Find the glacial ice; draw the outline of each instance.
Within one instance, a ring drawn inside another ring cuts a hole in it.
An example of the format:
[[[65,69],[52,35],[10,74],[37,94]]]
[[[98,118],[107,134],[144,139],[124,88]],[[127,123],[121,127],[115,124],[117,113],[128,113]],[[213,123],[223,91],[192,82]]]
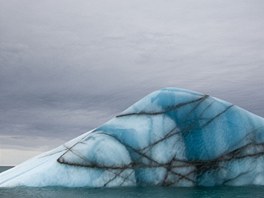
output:
[[[35,157],[11,169],[0,174],[0,187],[29,186],[39,187],[48,186],[83,187],[103,187],[147,185],[176,186],[254,185],[264,185],[264,119],[241,108],[211,96],[188,90],[175,88],[164,88],[148,95],[106,123],[62,145],[55,149]]]

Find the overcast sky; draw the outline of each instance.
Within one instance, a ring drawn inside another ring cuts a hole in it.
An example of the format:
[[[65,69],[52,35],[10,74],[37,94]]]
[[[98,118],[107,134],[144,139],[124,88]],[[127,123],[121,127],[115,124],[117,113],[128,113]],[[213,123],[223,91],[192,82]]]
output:
[[[264,116],[264,11],[264,0],[256,0],[135,0],[0,0],[0,165],[14,165],[32,156],[55,147],[103,123],[147,94],[162,87],[181,87],[206,93],[229,101],[259,115]]]

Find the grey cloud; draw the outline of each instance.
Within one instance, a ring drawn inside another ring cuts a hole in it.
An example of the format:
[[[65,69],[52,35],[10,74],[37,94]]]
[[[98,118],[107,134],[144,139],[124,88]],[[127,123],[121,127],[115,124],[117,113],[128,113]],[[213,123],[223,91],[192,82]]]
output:
[[[263,0],[237,1],[211,1],[207,0],[197,1],[193,0],[163,1],[142,0],[128,1],[119,0],[109,1],[86,1],[82,0],[74,1],[54,1],[16,0],[0,1],[0,133],[6,137],[17,136],[70,139],[103,123],[135,102],[150,92],[163,87],[173,86],[191,89],[207,93],[224,99],[241,106],[260,115],[264,116],[263,98],[264,45]],[[21,140],[21,145],[34,144]],[[14,141],[9,142],[14,145]]]
[[[54,138],[49,138],[38,136],[25,136],[27,135],[19,136],[20,135],[12,136],[5,136],[1,135],[0,138],[0,143],[3,149],[10,149],[23,151],[23,150],[43,151],[41,152],[46,151],[50,149],[52,147],[54,148],[61,144],[63,144],[65,140],[64,139]],[[0,157],[0,161],[1,163],[1,159]]]

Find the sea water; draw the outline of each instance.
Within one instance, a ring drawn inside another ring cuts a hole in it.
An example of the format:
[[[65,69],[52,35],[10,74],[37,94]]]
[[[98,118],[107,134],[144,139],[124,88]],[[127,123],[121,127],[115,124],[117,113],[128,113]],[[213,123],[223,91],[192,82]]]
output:
[[[258,198],[264,198],[264,186],[257,186],[235,187],[229,187],[212,187],[208,188],[202,187],[189,187],[183,188],[175,187],[130,187],[108,188],[73,188],[51,187],[39,188],[27,187],[5,188],[0,188],[0,198],[12,198],[16,197],[31,198],[120,198],[133,198],[137,197],[166,198],[221,198],[251,198],[249,197]],[[7,170],[7,169],[11,167],[0,167],[0,172]]]

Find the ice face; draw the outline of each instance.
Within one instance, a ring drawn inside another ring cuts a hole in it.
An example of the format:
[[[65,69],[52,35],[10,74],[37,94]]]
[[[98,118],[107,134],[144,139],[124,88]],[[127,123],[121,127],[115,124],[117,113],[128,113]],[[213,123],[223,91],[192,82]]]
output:
[[[264,185],[264,119],[247,111],[222,100],[206,95],[188,90],[173,88],[166,88],[154,92],[145,97],[108,122],[95,129],[80,136],[51,151],[44,153],[0,174],[0,187],[27,186],[39,186],[98,187],[149,185],[178,186],[188,186],[243,185],[257,184]]]

